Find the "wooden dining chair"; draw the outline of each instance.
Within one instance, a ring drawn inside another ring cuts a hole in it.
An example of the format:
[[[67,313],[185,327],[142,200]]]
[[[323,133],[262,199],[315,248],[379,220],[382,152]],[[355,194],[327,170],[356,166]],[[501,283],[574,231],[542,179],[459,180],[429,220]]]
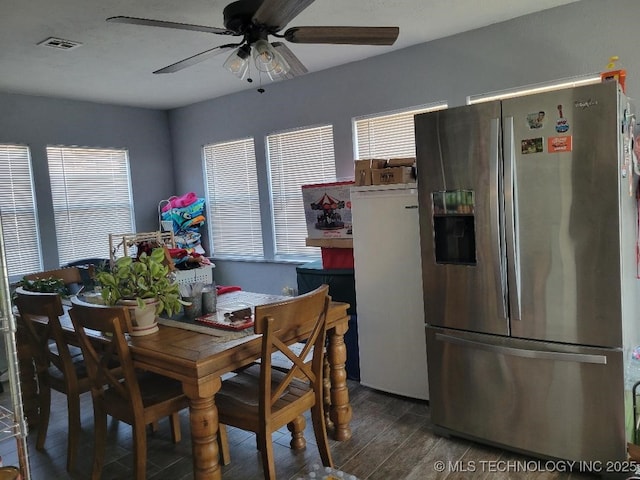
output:
[[[224,381],[215,398],[220,423],[255,433],[262,460],[264,478],[270,480],[276,479],[272,439],[272,433],[286,425],[295,433],[302,434],[305,424],[303,413],[311,410],[314,433],[322,461],[325,466],[333,466],[328,443],[323,408],[323,354],[326,335],[326,320],[329,303],[328,286],[324,285],[309,293],[276,303],[255,306],[254,332],[262,335],[262,351],[260,362],[240,371],[234,376]],[[285,372],[272,366],[272,352],[282,352],[291,362],[291,367]],[[302,351],[294,352],[287,346],[301,335],[307,338]],[[313,348],[312,363],[306,363],[305,359]]]
[[[32,273],[24,276],[24,279],[31,281],[43,279],[53,278],[62,280],[69,291],[68,293],[72,295],[76,294],[79,291],[83,284],[82,276],[80,270],[75,266],[68,267],[45,271]]]
[[[188,406],[188,400],[182,391],[181,383],[157,374],[135,370],[125,333],[131,332],[132,327],[128,309],[121,307],[108,307],[96,305],[88,305],[72,298],[72,307],[69,312],[84,355],[89,375],[92,381],[92,395],[94,411],[94,431],[95,437],[92,479],[96,480],[100,478],[104,461],[107,431],[107,415],[131,425],[133,430],[135,480],[142,480],[146,478],[147,449],[146,426],[153,424],[163,417],[170,417],[173,442],[180,442],[180,428],[178,412]],[[112,360],[118,360],[122,370],[122,379],[114,376],[107,366]],[[103,333],[100,343],[90,338],[97,331]]]
[[[36,445],[37,450],[43,450],[48,429],[51,400],[51,388],[66,395],[68,414],[67,460],[66,469],[71,472],[75,463],[81,426],[80,413],[80,394],[90,391],[91,385],[80,349],[69,345],[58,318],[64,314],[59,294],[29,292],[19,288],[16,292],[15,302],[19,313],[19,322],[24,328],[36,370],[38,385],[39,424]]]

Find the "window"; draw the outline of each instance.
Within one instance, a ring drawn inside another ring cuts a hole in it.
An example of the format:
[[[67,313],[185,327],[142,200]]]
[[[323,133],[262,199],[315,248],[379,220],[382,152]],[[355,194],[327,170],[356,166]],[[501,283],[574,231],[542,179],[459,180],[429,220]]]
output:
[[[0,147],[0,178],[2,178],[2,188],[0,188],[0,216],[2,223],[7,272],[10,277],[23,275],[42,270],[42,264],[31,168],[30,153],[28,146],[3,144]]]
[[[212,240],[213,254],[218,257],[246,256],[251,257],[264,256],[263,247],[254,140],[251,138],[223,142],[205,146],[203,150],[209,215],[209,235]]]
[[[307,230],[301,186],[307,184],[336,182],[333,136],[333,127],[329,125],[268,135],[267,140],[274,225],[276,255],[307,255],[318,256],[318,247],[306,247]]]
[[[60,264],[65,264],[79,259],[92,257],[109,258],[108,237],[110,233],[126,233],[135,231],[132,196],[131,192],[128,154],[127,150],[72,147],[47,147],[47,153],[50,177],[59,259]]]
[[[379,158],[384,159],[389,158],[416,157],[415,145],[414,114],[443,109],[447,107],[446,103],[439,103],[426,106],[374,116],[364,117],[354,119],[355,141],[355,159]]]

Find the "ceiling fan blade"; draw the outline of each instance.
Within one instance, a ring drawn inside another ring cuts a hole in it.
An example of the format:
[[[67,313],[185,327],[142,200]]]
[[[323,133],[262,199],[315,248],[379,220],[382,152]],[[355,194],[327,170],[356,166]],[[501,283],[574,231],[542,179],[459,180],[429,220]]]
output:
[[[280,53],[289,65],[290,69],[286,76],[290,78],[308,73],[307,69],[298,58],[284,43],[280,42],[273,42],[271,45]]]
[[[212,57],[233,49],[241,45],[242,43],[236,44],[229,44],[215,47],[187,58],[168,66],[153,72],[155,74],[173,73],[206,60]]]
[[[118,23],[139,25],[187,30],[209,33],[227,35],[238,35],[234,32],[221,28],[181,23],[156,20],[133,17],[119,16],[107,18],[106,21],[114,23]]]
[[[278,31],[285,27],[288,23],[310,5],[315,0],[264,0],[254,15],[252,19],[254,23],[265,25],[274,31]]]
[[[284,34],[284,38],[293,43],[349,44],[364,45],[392,45],[396,40],[399,34],[399,27],[363,27],[335,26],[304,26],[290,28]]]

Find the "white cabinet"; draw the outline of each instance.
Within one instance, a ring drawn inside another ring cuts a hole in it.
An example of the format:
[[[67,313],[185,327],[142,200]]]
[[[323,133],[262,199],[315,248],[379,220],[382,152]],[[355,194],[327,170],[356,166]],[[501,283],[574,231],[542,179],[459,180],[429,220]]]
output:
[[[358,335],[361,383],[366,386],[387,392],[420,399],[428,399],[428,382],[421,263],[417,190],[415,185],[396,184],[384,186],[354,187],[351,192],[355,278],[358,307]]]

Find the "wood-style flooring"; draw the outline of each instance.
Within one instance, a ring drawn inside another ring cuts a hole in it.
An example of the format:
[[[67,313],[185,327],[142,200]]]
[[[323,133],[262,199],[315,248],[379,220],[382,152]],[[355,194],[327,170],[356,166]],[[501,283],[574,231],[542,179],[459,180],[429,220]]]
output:
[[[598,478],[592,475],[579,472],[561,472],[537,467],[537,460],[459,439],[441,437],[434,434],[430,422],[428,403],[382,393],[362,386],[358,382],[348,381],[353,412],[352,439],[344,442],[331,441],[332,454],[337,467],[361,480],[490,479],[518,479],[535,480],[566,479],[573,480]],[[35,480],[68,479],[89,479],[91,470],[93,437],[93,417],[90,394],[84,394],[81,402],[82,420],[81,450],[75,471],[70,474],[65,470],[66,454],[66,401],[64,396],[53,391],[51,419],[44,452],[35,450],[36,430],[32,430],[28,436],[31,477]],[[148,432],[148,478],[155,480],[184,480],[193,478],[188,416],[184,410],[182,417],[182,441],[176,445],[171,442],[168,420],[163,420],[157,433]],[[277,478],[294,480],[306,477],[312,466],[320,463],[309,419],[305,436],[308,443],[305,451],[292,451],[289,447],[290,435],[286,428],[274,435]],[[224,480],[250,480],[263,478],[254,435],[229,427],[229,438],[232,462],[222,470]],[[132,478],[131,430],[129,426],[110,419],[105,467],[102,478],[106,480],[123,480]],[[16,442],[11,439],[0,443],[0,451],[5,465],[17,465]],[[5,383],[5,392],[0,395],[0,404],[10,407],[10,396]]]

